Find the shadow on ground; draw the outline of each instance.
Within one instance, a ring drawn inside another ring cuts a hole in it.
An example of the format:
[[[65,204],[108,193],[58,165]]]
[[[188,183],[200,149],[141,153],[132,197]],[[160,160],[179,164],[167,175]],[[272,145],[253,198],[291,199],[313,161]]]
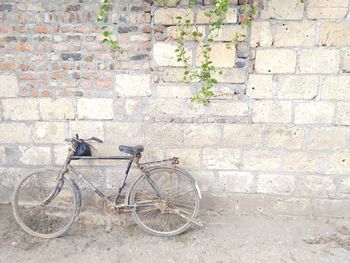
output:
[[[167,238],[153,237],[141,231],[134,224],[126,224],[122,226],[99,226],[92,224],[75,224],[67,234],[59,238],[47,240],[32,237],[23,232],[17,225],[12,215],[11,207],[7,205],[0,205],[0,262],[63,262],[67,263],[72,262],[166,262],[233,262],[242,263],[267,262],[271,263],[290,262],[316,263],[330,262],[341,263],[350,262],[350,231],[346,220],[314,219],[277,217],[273,218],[246,216],[225,216],[212,213],[201,218],[205,225],[202,229],[195,229],[177,237]]]

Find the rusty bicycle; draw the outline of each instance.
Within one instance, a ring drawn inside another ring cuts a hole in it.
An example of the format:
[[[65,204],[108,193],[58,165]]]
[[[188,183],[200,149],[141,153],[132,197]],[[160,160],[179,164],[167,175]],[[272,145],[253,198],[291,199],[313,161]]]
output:
[[[67,232],[72,225],[78,218],[82,205],[82,196],[79,187],[70,174],[78,176],[112,209],[130,212],[137,225],[150,234],[158,236],[174,236],[184,232],[193,225],[201,225],[198,219],[198,214],[201,196],[198,185],[193,177],[185,170],[177,166],[180,160],[176,157],[159,161],[144,163],[140,163],[141,154],[144,150],[144,146],[137,146],[133,147],[120,145],[119,150],[128,155],[118,156],[91,156],[90,145],[92,141],[103,143],[99,138],[80,139],[78,135],[64,140],[68,143],[68,154],[60,170],[56,171],[47,169],[35,171],[23,177],[18,184],[15,190],[12,202],[14,217],[21,228],[30,235],[43,238],[51,238],[58,237]],[[113,198],[108,197],[82,174],[75,169],[70,163],[75,160],[123,160],[128,161],[125,173],[121,180],[119,188]],[[130,170],[133,165],[142,173],[133,183],[129,189],[123,201],[121,197]]]

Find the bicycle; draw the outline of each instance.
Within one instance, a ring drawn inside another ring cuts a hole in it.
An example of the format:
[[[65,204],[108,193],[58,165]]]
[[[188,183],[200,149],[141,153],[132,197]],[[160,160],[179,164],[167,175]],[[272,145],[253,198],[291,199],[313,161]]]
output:
[[[60,170],[56,171],[47,169],[35,171],[27,175],[18,183],[13,196],[12,206],[15,219],[21,228],[30,235],[43,238],[52,238],[61,236],[69,230],[73,223],[77,221],[82,205],[81,191],[75,181],[68,174],[76,175],[104,201],[108,206],[114,210],[132,213],[133,220],[145,231],[156,236],[174,236],[184,232],[193,225],[201,226],[198,217],[201,195],[198,185],[193,177],[183,169],[176,166],[179,162],[178,157],[152,162],[140,163],[141,154],[144,150],[144,146],[137,146],[133,147],[120,145],[118,150],[129,155],[121,156],[91,156],[89,141],[103,142],[99,138],[93,137],[85,140],[80,138],[76,134],[76,137],[64,139],[68,144],[68,154]],[[108,197],[69,163],[75,160],[124,160],[128,161],[125,173],[121,180],[119,188],[113,198]],[[125,200],[121,203],[121,198],[130,169],[133,163],[142,174],[135,180],[125,196]]]

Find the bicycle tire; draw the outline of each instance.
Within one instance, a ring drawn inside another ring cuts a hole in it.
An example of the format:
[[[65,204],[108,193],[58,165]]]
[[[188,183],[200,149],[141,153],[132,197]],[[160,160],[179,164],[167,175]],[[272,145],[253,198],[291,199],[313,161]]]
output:
[[[61,183],[61,189],[53,194],[59,182],[57,179],[58,172],[50,170],[38,170],[27,175],[19,182],[15,190],[12,203],[13,213],[18,224],[24,231],[33,236],[43,238],[53,238],[61,236],[69,230],[78,215],[80,210],[81,200],[79,199],[80,193],[76,188],[75,183],[69,179],[63,176]],[[47,203],[44,201],[49,199],[51,200]]]
[[[144,231],[156,236],[168,237],[178,235],[186,231],[192,224],[191,219],[196,219],[198,214],[200,203],[200,192],[192,176],[188,173],[180,169],[165,167],[157,167],[159,168],[149,170],[146,174],[137,179],[130,189],[128,195],[129,205],[141,205],[151,200],[154,204],[154,207],[149,207],[143,208],[137,207],[132,211],[132,216],[137,225],[141,227]],[[147,176],[154,182],[162,197],[158,197],[154,189],[147,178]],[[179,211],[179,214],[172,212]],[[164,209],[160,208],[164,205]]]

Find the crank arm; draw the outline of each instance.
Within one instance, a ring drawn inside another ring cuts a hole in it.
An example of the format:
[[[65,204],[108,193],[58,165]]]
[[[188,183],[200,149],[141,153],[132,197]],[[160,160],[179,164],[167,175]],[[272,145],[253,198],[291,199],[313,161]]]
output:
[[[169,209],[170,214],[171,213],[174,213],[187,220],[199,227],[203,227],[203,225],[199,220],[195,218],[189,217],[186,215],[180,212],[179,209]]]

